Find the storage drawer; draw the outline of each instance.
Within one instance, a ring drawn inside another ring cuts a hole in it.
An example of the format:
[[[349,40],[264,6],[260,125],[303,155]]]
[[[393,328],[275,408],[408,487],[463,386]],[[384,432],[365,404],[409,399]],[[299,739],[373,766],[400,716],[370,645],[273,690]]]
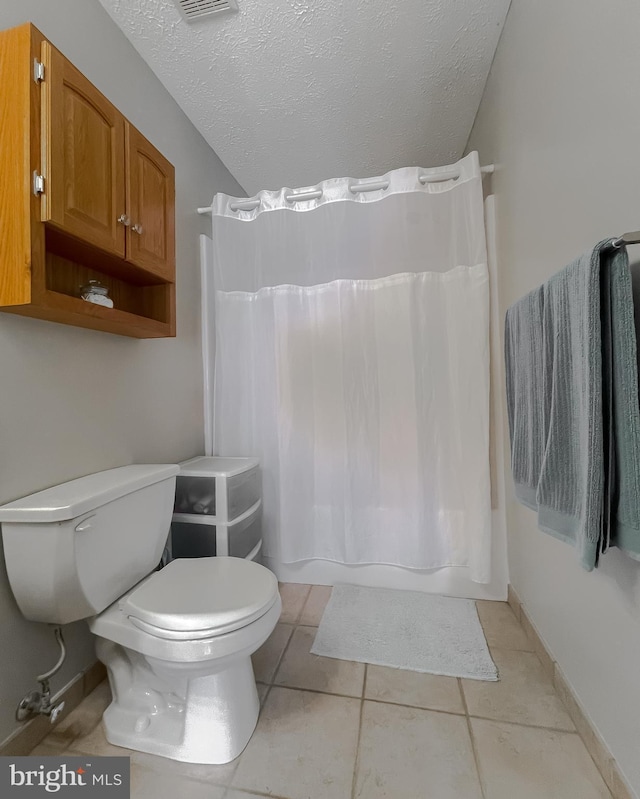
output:
[[[186,475],[178,474],[176,482],[176,491],[174,513],[215,516],[218,521],[229,523],[249,510],[260,498],[260,470],[256,467],[232,476],[218,475]]]
[[[176,490],[174,512],[179,513],[206,515],[216,515],[216,476],[183,476],[179,474],[176,480]]]
[[[261,498],[260,475],[258,468],[254,468],[249,471],[228,478],[227,483],[227,518],[231,521],[235,519],[252,507]]]
[[[212,518],[194,514],[174,514],[171,529],[171,558],[222,556],[230,556],[245,558],[253,553],[262,541],[261,520],[261,500],[257,501],[241,518],[230,524],[219,523]]]
[[[261,505],[256,510],[249,515],[243,520],[232,525],[228,525],[225,533],[228,543],[228,555],[241,558],[246,558],[256,547],[260,543],[262,535],[261,524]],[[223,525],[219,525],[218,535],[220,536],[222,532]]]
[[[171,527],[171,559],[217,556],[216,525],[204,524],[196,522],[186,522],[173,520]]]

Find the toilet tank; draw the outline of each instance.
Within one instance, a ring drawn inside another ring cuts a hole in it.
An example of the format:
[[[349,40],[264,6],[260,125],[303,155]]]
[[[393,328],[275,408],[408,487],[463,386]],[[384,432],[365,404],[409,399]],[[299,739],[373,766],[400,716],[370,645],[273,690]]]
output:
[[[57,624],[64,624],[92,616],[102,611],[153,570],[159,563],[170,527],[178,465],[131,465],[89,475],[42,491],[0,507],[0,518],[6,565],[11,588],[23,615],[29,620]]]

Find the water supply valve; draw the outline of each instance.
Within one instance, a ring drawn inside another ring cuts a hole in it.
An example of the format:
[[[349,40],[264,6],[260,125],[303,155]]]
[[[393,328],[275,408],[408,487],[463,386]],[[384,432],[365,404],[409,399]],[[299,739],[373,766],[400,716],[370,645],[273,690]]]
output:
[[[66,657],[66,650],[62,634],[62,630],[59,626],[54,629],[56,640],[61,650],[60,656],[55,666],[49,671],[35,678],[41,684],[41,691],[31,691],[20,700],[16,713],[16,720],[25,721],[37,715],[44,715],[49,717],[51,724],[55,723],[65,705],[64,701],[55,704],[51,702],[50,686],[49,679],[59,671],[63,664]]]
[[[65,702],[63,701],[53,705],[50,700],[50,693],[47,685],[47,690],[42,692],[38,691],[33,691],[23,697],[18,706],[16,713],[16,717],[18,721],[25,721],[37,715],[44,715],[49,716],[51,724],[55,723],[58,717],[65,707]]]

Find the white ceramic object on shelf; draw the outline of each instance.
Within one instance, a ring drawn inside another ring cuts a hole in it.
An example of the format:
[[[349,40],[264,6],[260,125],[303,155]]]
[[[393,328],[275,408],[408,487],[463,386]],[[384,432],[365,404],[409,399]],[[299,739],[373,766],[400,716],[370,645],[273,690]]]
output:
[[[109,308],[114,308],[114,301],[108,296],[108,288],[96,280],[90,280],[89,283],[81,288],[80,293],[81,298],[86,301]]]

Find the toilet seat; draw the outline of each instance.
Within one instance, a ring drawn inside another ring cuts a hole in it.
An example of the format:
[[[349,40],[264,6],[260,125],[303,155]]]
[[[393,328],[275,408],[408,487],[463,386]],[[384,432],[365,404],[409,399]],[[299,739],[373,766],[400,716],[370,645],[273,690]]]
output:
[[[245,627],[268,612],[278,599],[278,583],[274,575],[264,567],[251,561],[230,557],[179,559],[171,562],[163,569],[153,574],[121,600],[118,607],[134,626],[152,636],[172,640],[195,640],[215,637]]]

